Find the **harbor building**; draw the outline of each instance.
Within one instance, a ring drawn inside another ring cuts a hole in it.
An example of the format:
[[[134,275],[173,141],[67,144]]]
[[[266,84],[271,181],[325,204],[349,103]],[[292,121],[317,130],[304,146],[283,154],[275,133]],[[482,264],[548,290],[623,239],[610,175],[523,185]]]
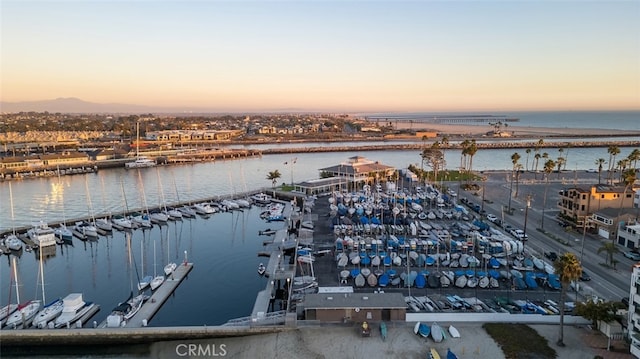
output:
[[[306,320],[315,320],[323,322],[337,322],[390,321],[404,321],[406,317],[406,310],[407,306],[402,293],[377,293],[327,293],[309,294],[305,295],[303,304]]]

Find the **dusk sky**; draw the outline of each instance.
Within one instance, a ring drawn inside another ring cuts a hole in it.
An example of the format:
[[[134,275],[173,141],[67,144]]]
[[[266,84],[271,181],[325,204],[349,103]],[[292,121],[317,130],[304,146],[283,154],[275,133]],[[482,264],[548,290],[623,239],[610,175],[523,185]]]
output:
[[[315,111],[404,111],[545,110],[640,109],[640,1],[417,1],[409,2],[375,1],[198,1],[194,2],[140,1],[95,2],[91,1],[1,1],[0,101],[27,101],[71,97],[98,103],[120,103],[229,111],[252,111],[291,109]]]

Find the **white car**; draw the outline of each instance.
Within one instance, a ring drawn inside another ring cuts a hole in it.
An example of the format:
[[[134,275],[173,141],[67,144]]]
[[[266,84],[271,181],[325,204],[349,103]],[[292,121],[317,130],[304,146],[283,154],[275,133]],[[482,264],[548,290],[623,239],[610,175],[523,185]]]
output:
[[[586,170],[586,173],[598,173],[598,170],[596,169],[590,169]]]
[[[528,237],[524,232],[523,230],[519,229],[512,229],[511,232],[512,235],[517,238],[523,241],[528,239]]]
[[[487,220],[493,223],[494,222],[498,219],[497,216],[496,216],[492,214],[487,214],[486,219],[487,217]]]

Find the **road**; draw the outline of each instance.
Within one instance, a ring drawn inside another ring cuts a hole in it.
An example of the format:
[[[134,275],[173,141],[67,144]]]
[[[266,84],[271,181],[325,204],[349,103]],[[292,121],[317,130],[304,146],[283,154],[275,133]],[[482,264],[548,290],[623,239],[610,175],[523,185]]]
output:
[[[525,173],[521,175],[517,197],[511,197],[511,206],[514,210],[512,215],[502,209],[508,208],[510,193],[516,195],[516,184],[511,185],[509,172],[488,172],[482,173],[486,178],[479,191],[458,191],[458,183],[451,183],[451,188],[459,193],[458,202],[462,197],[482,205],[487,214],[492,213],[514,227],[524,229],[525,215],[527,224],[526,233],[529,238],[525,243],[525,250],[537,257],[543,257],[544,252],[553,251],[558,253],[571,252],[581,259],[583,267],[592,278],[590,282],[580,282],[580,292],[583,298],[593,296],[611,301],[618,301],[623,297],[629,297],[631,274],[630,268],[635,262],[622,255],[628,249],[618,246],[620,252],[613,256],[617,261],[616,270],[606,265],[606,252],[597,253],[598,249],[605,243],[606,239],[588,233],[583,237],[582,231],[566,231],[555,218],[559,211],[557,208],[558,194],[560,190],[577,184],[587,186],[598,182],[598,174],[571,171],[551,175],[548,187],[546,205],[543,212],[545,188],[547,187],[542,174]],[[530,197],[530,208],[525,211],[528,194]],[[542,225],[547,234],[541,231]]]

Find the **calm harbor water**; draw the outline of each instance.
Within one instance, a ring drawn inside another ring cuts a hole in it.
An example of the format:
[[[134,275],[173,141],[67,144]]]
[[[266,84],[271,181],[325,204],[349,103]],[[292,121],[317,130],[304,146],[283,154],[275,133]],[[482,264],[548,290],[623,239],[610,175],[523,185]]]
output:
[[[201,218],[172,223],[146,231],[133,231],[130,249],[136,265],[129,265],[126,234],[116,232],[110,237],[101,237],[97,242],[84,242],[74,238],[72,246],[49,247],[45,252],[44,269],[47,300],[64,296],[71,292],[83,292],[86,300],[97,302],[103,307],[94,320],[101,322],[117,304],[126,298],[138,275],[154,274],[153,244],[156,244],[156,265],[159,271],[168,260],[182,262],[186,250],[190,261],[195,263],[194,270],[152,320],[149,325],[214,325],[223,323],[232,318],[250,315],[256,293],[264,287],[266,279],[258,276],[256,270],[258,263],[267,259],[256,257],[265,237],[258,236],[258,231],[275,227],[275,223],[267,224],[259,218],[260,208],[255,207],[244,212],[218,213],[207,219]],[[400,168],[420,163],[419,153],[415,151],[384,151],[354,152],[274,155],[236,160],[134,170],[117,169],[101,171],[95,174],[25,180],[12,183],[15,221],[11,218],[9,183],[0,183],[0,229],[8,230],[14,226],[26,226],[35,221],[52,221],[121,212],[126,208],[130,209],[159,206],[163,202],[187,201],[235,194],[246,191],[270,187],[271,183],[266,177],[268,172],[278,169],[282,175],[280,183],[318,178],[319,169],[344,162],[350,157],[358,155]],[[23,254],[17,261],[22,300],[41,297],[38,276],[38,251]],[[480,150],[474,158],[474,168],[478,170],[499,170],[512,168],[510,157],[514,150]],[[597,157],[609,158],[605,148],[569,149],[567,170],[594,168],[593,163]],[[2,256],[0,260],[0,304],[6,304],[10,296],[15,299],[15,290],[10,288],[10,256]],[[446,155],[449,168],[457,168],[460,162],[460,151],[448,150]],[[546,149],[552,159],[560,155],[557,149]],[[526,153],[520,149],[521,163],[525,165]],[[621,158],[630,152],[631,148],[622,148]]]

